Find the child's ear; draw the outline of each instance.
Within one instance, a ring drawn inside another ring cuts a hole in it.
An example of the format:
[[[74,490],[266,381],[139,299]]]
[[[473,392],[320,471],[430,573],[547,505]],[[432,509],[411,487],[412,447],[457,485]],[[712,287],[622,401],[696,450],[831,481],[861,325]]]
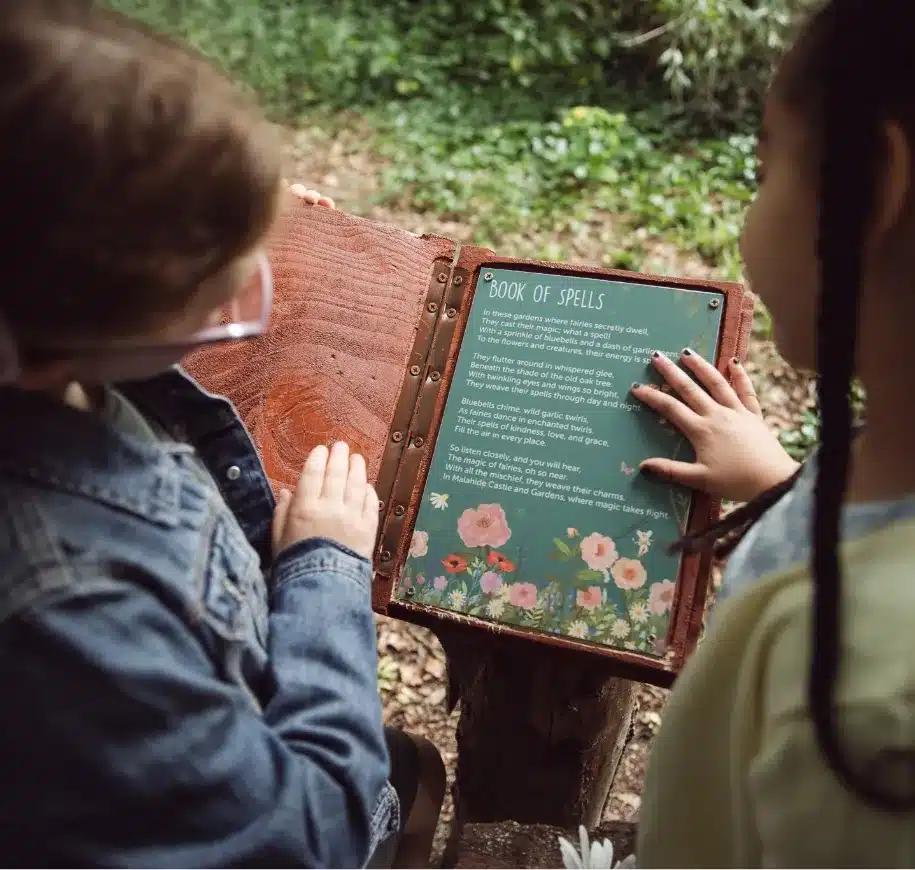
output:
[[[896,120],[884,123],[883,131],[884,159],[877,194],[872,224],[872,242],[878,245],[885,236],[896,228],[906,213],[912,182],[911,161],[913,157],[912,143],[906,130]]]

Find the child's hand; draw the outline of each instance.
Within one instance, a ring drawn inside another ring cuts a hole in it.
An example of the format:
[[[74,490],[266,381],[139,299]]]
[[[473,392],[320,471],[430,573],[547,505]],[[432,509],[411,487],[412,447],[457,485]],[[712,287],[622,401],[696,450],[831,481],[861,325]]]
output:
[[[645,385],[633,386],[633,394],[645,404],[657,411],[688,438],[696,453],[696,462],[689,463],[657,458],[645,460],[640,467],[688,487],[706,492],[714,496],[737,501],[748,501],[791,476],[799,464],[789,456],[762,418],[760,406],[748,374],[736,360],[730,364],[734,387],[709,363],[694,352],[686,350],[681,356],[683,363],[710,392],[705,392],[685,373],[662,353],[653,356],[653,364],[680,398]]]
[[[305,185],[298,183],[294,183],[289,186],[289,191],[307,204],[320,206],[335,209],[335,204],[334,200],[319,193],[318,191],[307,189]]]
[[[313,449],[307,458],[294,493],[284,490],[280,494],[274,518],[273,531],[274,554],[278,555],[286,548],[300,541],[312,538],[325,538],[347,547],[359,555],[371,559],[375,544],[379,516],[378,497],[372,485],[367,482],[365,461],[361,455],[351,454],[346,443],[335,443],[330,451],[322,445]]]

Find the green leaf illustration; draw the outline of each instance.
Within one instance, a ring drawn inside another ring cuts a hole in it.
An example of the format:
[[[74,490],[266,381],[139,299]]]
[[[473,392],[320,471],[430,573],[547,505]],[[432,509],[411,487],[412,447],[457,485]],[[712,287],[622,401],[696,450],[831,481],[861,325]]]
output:
[[[562,553],[564,556],[569,557],[572,555],[572,551],[568,545],[564,541],[559,538],[554,538],[554,543],[556,546],[558,551]]]
[[[603,574],[599,571],[591,569],[584,569],[579,571],[576,576],[579,581],[586,582],[603,582]]]

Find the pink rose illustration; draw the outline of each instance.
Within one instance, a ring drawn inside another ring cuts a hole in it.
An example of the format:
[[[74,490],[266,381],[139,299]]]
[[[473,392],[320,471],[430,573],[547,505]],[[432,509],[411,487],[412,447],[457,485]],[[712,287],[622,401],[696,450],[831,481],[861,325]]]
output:
[[[675,582],[665,581],[651,584],[649,594],[648,607],[651,613],[657,615],[661,615],[671,610],[675,591]]]
[[[412,590],[413,585],[413,580],[408,576],[403,576],[401,580],[401,588],[406,591]]]
[[[601,606],[602,600],[602,591],[600,586],[593,586],[586,589],[578,591],[576,597],[577,606],[589,610],[593,610]]]
[[[444,590],[447,586],[447,579],[443,576],[437,576],[433,582],[433,586],[435,590],[440,592]]]
[[[480,581],[481,591],[485,594],[494,594],[500,591],[502,581],[500,575],[492,571],[488,571],[481,576]]]
[[[502,547],[509,540],[511,533],[502,506],[495,504],[484,504],[475,509],[466,509],[459,518],[457,525],[459,534],[465,546],[473,548],[486,546],[493,547]]]
[[[509,588],[509,601],[511,605],[524,609],[530,609],[536,606],[537,600],[537,589],[535,585],[531,583],[514,583]]]
[[[638,560],[629,558],[619,558],[613,565],[610,572],[617,586],[621,589],[632,590],[640,588],[645,584],[647,577],[646,569]]]
[[[421,585],[424,584],[426,579],[424,575],[418,575],[416,579],[416,583]]]
[[[408,554],[410,558],[419,558],[425,556],[428,552],[428,543],[429,537],[428,532],[422,531],[414,531],[411,542]]]
[[[602,571],[609,569],[618,558],[618,554],[615,543],[611,538],[595,533],[593,533],[582,539],[580,546],[582,558],[591,570]]]

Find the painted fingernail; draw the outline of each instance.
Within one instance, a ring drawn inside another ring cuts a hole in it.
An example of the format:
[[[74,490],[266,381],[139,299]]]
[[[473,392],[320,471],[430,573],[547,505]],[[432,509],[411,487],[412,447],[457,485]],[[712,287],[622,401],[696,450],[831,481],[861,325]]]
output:
[[[690,356],[692,355],[692,351],[688,348],[684,348],[682,351],[682,355],[685,356]]]
[[[631,390],[636,390],[640,388],[642,384],[638,382],[633,382],[631,386]]]
[[[656,359],[660,358],[661,354],[659,351],[655,351],[651,354],[652,358]]]
[[[735,358],[732,358],[732,364],[736,366],[741,366],[741,362],[737,357],[733,357]]]

